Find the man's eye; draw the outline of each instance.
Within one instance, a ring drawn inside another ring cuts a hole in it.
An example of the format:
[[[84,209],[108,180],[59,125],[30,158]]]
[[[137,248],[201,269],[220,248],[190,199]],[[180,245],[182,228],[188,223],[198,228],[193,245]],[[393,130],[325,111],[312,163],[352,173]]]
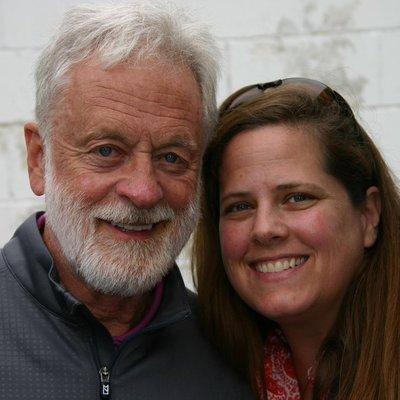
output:
[[[292,195],[288,198],[288,202],[291,203],[297,203],[302,202],[308,200],[312,199],[311,198],[310,196],[302,193],[297,193]]]
[[[179,156],[173,153],[168,153],[164,155],[164,158],[166,162],[174,164],[175,163],[179,161]]]
[[[113,150],[113,148],[109,146],[102,146],[98,148],[98,150],[99,154],[104,157],[108,157],[112,154]]]

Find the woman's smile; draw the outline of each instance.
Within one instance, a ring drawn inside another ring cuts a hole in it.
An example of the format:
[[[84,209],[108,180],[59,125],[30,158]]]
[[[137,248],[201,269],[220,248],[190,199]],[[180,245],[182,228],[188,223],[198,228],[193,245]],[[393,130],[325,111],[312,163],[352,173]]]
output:
[[[308,256],[297,255],[299,256],[293,256],[279,257],[275,259],[264,260],[250,263],[250,267],[261,273],[275,273],[284,271],[290,269],[298,268],[304,264],[308,258]]]

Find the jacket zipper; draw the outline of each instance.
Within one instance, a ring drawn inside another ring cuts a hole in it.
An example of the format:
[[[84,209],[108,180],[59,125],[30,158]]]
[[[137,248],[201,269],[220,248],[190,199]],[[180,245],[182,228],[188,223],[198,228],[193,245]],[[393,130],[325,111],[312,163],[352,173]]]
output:
[[[100,399],[108,400],[111,399],[111,385],[110,381],[111,377],[111,370],[105,365],[101,366],[100,360],[99,358],[97,346],[94,339],[94,335],[92,335],[89,340],[97,367],[99,368],[98,372],[100,379]]]
[[[121,345],[117,354],[115,354],[111,361],[109,369],[106,365],[101,366],[97,346],[94,339],[94,334],[92,334],[89,341],[96,364],[100,368],[98,372],[100,379],[100,398],[103,400],[111,400],[111,370],[123,347],[134,338],[138,335],[135,335]],[[140,333],[149,332],[159,328],[159,326],[152,329],[145,329]]]
[[[132,336],[132,337],[121,345],[117,354],[115,354],[111,361],[109,369],[106,365],[101,367],[100,359],[99,358],[97,346],[94,339],[94,335],[92,335],[89,340],[95,360],[96,364],[100,368],[98,372],[100,379],[100,398],[104,400],[111,400],[111,370],[115,363],[123,347],[125,347],[133,338],[137,336],[137,335]],[[146,329],[142,332],[150,332],[154,329]]]
[[[107,367],[103,366],[99,371],[101,386],[100,391],[101,399],[109,399],[111,394],[110,391],[110,373]]]

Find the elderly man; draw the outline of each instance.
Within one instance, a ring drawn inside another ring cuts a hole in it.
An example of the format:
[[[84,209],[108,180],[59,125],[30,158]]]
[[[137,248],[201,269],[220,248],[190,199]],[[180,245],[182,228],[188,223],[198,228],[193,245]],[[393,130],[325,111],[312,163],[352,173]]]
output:
[[[116,7],[78,7],[67,14],[56,35],[40,57],[37,69],[37,123],[27,123],[25,129],[30,185],[36,195],[46,194],[46,214],[39,213],[26,220],[3,250],[0,263],[1,323],[0,398],[4,400],[43,399],[59,400],[83,399],[243,399],[252,397],[247,387],[225,364],[200,334],[193,310],[174,260],[189,237],[198,216],[199,168],[215,114],[216,49],[208,33],[181,13],[160,7],[136,4]]]

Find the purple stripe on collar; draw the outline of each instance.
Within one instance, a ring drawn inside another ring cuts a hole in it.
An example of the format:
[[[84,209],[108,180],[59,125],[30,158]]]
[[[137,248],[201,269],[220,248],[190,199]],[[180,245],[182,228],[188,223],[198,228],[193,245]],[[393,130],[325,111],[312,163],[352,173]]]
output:
[[[45,213],[40,214],[37,219],[37,223],[38,229],[39,229],[42,234],[44,229],[45,223],[45,218],[46,220]]]
[[[113,336],[114,346],[118,347],[131,337],[135,335],[145,328],[151,321],[154,317],[158,310],[162,300],[164,289],[165,282],[163,280],[157,284],[154,290],[154,294],[153,301],[150,308],[142,320],[134,327],[129,330],[126,334],[119,336]]]

